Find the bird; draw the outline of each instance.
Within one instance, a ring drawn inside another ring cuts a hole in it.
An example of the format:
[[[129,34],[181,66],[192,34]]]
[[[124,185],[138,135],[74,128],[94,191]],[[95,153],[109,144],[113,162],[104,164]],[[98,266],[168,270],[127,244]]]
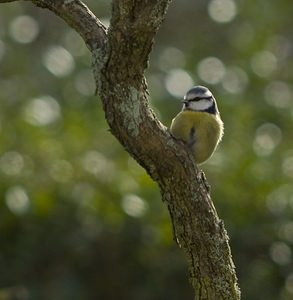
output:
[[[183,141],[191,152],[195,160],[196,164],[201,164],[207,161],[212,156],[223,136],[224,130],[224,125],[219,112],[215,98],[208,88],[198,85],[200,86],[195,86],[188,90],[183,100],[183,108],[175,117],[171,122],[170,131],[172,136],[176,139]]]

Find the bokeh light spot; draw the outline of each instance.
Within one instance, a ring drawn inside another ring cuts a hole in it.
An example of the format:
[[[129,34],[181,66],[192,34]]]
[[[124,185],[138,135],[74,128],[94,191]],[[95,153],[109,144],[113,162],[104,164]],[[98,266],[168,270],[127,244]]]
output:
[[[72,178],[73,174],[73,168],[71,164],[67,161],[63,160],[57,160],[51,165],[50,170],[50,175],[55,181],[63,183],[67,182]]]
[[[197,69],[198,75],[200,79],[210,84],[216,84],[220,82],[224,76],[226,71],[225,72],[225,67],[222,61],[215,57],[207,57],[199,62]]]
[[[285,184],[284,184],[271,192],[267,197],[266,205],[267,205],[268,210],[275,215],[279,215],[281,214],[287,209],[291,195],[293,191],[291,187],[289,185]]]
[[[39,26],[35,19],[34,20],[31,16],[23,15],[15,18],[12,22],[9,29],[11,37],[17,42],[25,44],[30,43],[35,40],[39,32]]]
[[[229,67],[226,71],[225,75],[222,81],[222,85],[225,90],[230,93],[235,94],[242,93],[245,89],[247,87],[248,81],[248,77],[246,73],[241,68],[237,67]]]
[[[227,23],[232,21],[235,17],[237,13],[237,7],[234,1],[232,0],[211,0],[208,6],[208,11],[210,18],[216,22],[223,23]]]
[[[262,51],[253,55],[252,59],[251,60],[251,66],[254,73],[260,77],[267,77],[271,75],[273,71],[277,68],[277,60],[274,54],[268,51]]]
[[[270,37],[267,43],[267,47],[278,59],[279,60],[284,61],[289,58],[290,54],[291,56],[292,48],[292,41],[290,38],[280,35],[275,35]]]
[[[256,131],[255,138],[253,144],[253,148],[256,154],[260,156],[267,156],[271,154],[276,147],[281,141],[282,137],[282,133],[279,127],[276,125],[272,123],[265,123],[258,127]]]
[[[181,69],[174,69],[170,71],[165,79],[165,85],[167,90],[172,96],[177,97],[183,97],[186,93],[194,84],[192,79],[190,75],[185,71]]]
[[[288,221],[281,225],[278,232],[279,232],[280,239],[281,238],[291,243],[293,243],[293,223],[292,221]]]
[[[273,261],[278,264],[281,265],[286,265],[290,263],[292,254],[290,247],[285,243],[283,242],[274,242],[270,248],[270,255]]]
[[[284,159],[282,163],[282,170],[284,175],[289,177],[292,178],[293,178],[293,156],[288,157],[284,158]]]
[[[19,153],[15,151],[11,151],[3,154],[0,158],[0,170],[5,174],[11,176],[15,176],[20,175],[23,170],[24,165],[24,161],[23,156]]]
[[[114,167],[112,163],[102,154],[98,151],[90,150],[85,153],[82,159],[82,165],[85,170],[90,173],[94,175],[104,182],[112,180],[114,175]]]
[[[167,48],[163,50],[159,57],[158,64],[159,68],[163,71],[168,71],[172,69],[181,68],[185,67],[185,57],[184,53],[180,50],[174,47],[167,47]]]
[[[45,53],[43,57],[43,63],[48,70],[54,75],[58,77],[63,77],[69,75],[74,69],[75,65],[74,60],[71,54],[64,48],[60,46],[53,46],[48,49]]]
[[[147,210],[147,205],[145,201],[141,198],[136,195],[132,194],[127,194],[129,195],[125,195],[122,200],[122,207],[126,214],[127,214],[133,217],[142,217],[145,213]]]
[[[268,84],[264,91],[265,101],[266,99],[267,103],[277,108],[286,108],[291,107],[292,100],[292,92],[291,85],[290,87],[287,83],[280,81],[273,81]]]
[[[75,182],[75,185],[73,186],[71,195],[74,200],[82,206],[87,206],[88,204],[93,202],[95,194],[95,190],[96,190],[94,186],[87,182]],[[83,201],[80,201],[80,199],[83,199]]]
[[[28,211],[30,204],[29,198],[24,188],[20,186],[14,186],[10,188],[9,188],[5,194],[5,201],[7,206],[11,212],[17,215],[20,215],[25,213]]]
[[[61,116],[61,111],[60,106],[56,100],[52,97],[47,95],[44,95],[29,101],[24,110],[24,119],[29,123],[36,126],[41,126],[50,124],[58,120]]]

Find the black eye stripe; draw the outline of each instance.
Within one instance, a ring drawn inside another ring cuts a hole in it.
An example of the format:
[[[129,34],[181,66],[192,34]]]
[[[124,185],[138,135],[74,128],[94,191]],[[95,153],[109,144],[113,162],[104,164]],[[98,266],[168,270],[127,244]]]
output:
[[[188,102],[198,101],[206,99],[209,100],[213,98],[214,97],[210,96],[208,97],[196,97],[188,100]]]

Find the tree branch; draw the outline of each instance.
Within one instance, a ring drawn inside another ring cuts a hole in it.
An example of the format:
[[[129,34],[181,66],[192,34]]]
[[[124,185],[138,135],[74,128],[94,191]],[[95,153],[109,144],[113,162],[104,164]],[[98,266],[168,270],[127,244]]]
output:
[[[68,25],[78,32],[85,42],[91,52],[98,48],[102,47],[105,42],[106,38],[106,27],[102,23],[89,9],[82,1],[76,0],[31,0],[35,5],[40,7],[49,9],[64,20]]]
[[[153,45],[155,35],[164,19],[167,8],[171,0],[147,0],[143,1],[123,0],[112,0],[112,17],[108,33],[102,24],[80,0],[30,0],[38,6],[50,9],[64,20],[81,35],[93,55],[93,66],[96,83],[103,105],[107,121],[112,132],[126,149],[147,171],[158,184],[160,188],[163,200],[168,206],[174,230],[174,238],[180,247],[184,250],[189,264],[190,280],[194,288],[196,299],[223,300],[240,300],[240,292],[238,288],[235,270],[228,242],[228,237],[222,221],[219,218],[210,197],[207,183],[202,172],[198,169],[192,157],[186,148],[172,138],[167,129],[157,118],[148,104],[148,94],[144,72],[148,64],[149,55]],[[2,3],[11,1],[0,0]]]
[[[222,222],[219,218],[206,188],[207,184],[188,152],[172,138],[167,130],[157,119],[148,104],[146,87],[143,75],[153,43],[154,37],[164,17],[169,1],[151,1],[145,2],[126,0],[114,0],[113,4],[111,24],[109,30],[109,44],[110,54],[106,64],[102,67],[100,80],[101,84],[100,95],[103,102],[107,120],[112,132],[127,150],[148,172],[154,180],[158,182],[163,199],[167,204],[173,224],[175,240],[184,251],[189,263],[190,279],[195,291],[196,299],[240,299],[240,294],[237,284],[237,280],[228,242],[228,237]]]
[[[21,0],[0,0],[0,3],[6,3],[19,1]],[[23,0],[26,1],[30,1],[28,0]]]

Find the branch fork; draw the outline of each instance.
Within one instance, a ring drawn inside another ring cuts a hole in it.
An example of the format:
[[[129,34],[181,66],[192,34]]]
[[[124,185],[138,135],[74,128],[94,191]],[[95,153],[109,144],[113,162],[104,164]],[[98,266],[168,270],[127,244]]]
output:
[[[239,300],[240,296],[235,269],[232,259],[226,231],[222,222],[218,216],[209,194],[209,187],[203,174],[195,164],[190,154],[179,142],[173,139],[166,127],[158,120],[148,103],[148,94],[144,72],[148,65],[148,61],[155,35],[164,19],[166,11],[171,0],[112,0],[112,17],[108,30],[81,0],[22,0],[32,2],[37,6],[49,9],[63,19],[66,23],[80,34],[92,54],[93,60],[93,70],[98,93],[102,101],[105,115],[111,131],[126,149],[150,175],[159,185],[163,199],[169,210],[174,232],[174,239],[183,250],[187,258],[189,266],[190,280],[194,289],[195,299],[222,300]],[[18,0],[0,0],[0,3],[14,2]]]

